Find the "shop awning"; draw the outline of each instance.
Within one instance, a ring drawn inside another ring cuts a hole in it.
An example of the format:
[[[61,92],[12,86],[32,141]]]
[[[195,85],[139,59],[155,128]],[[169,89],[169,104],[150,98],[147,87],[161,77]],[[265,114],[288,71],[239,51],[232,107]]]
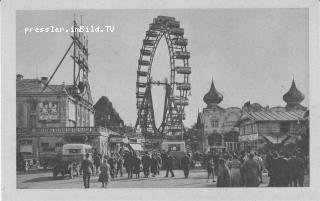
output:
[[[281,143],[288,138],[289,135],[284,134],[280,135],[269,135],[266,134],[262,136],[264,137],[270,142],[273,144],[279,144]]]
[[[141,145],[142,144],[129,144],[132,149],[136,151],[143,151],[143,149]]]

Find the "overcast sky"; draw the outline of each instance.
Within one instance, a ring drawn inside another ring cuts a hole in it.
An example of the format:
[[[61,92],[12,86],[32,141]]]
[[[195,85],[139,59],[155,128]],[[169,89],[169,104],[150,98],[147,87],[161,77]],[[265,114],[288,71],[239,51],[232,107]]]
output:
[[[222,107],[241,107],[246,101],[257,102],[265,106],[284,106],[285,102],[281,98],[287,92],[294,76],[298,88],[306,97],[302,104],[308,107],[309,95],[308,9],[214,9],[210,10],[105,10],[71,11],[17,11],[17,73],[23,74],[25,78],[32,78],[45,76],[49,77],[52,73],[71,42],[70,33],[24,33],[25,27],[47,27],[51,26],[71,28],[74,13],[79,21],[82,14],[83,25],[96,26],[115,25],[114,33],[89,33],[89,60],[90,72],[89,77],[94,103],[104,94],[108,97],[127,125],[135,124],[137,114],[135,93],[137,64],[139,53],[145,33],[153,19],[159,15],[165,15],[174,17],[181,22],[181,27],[185,29],[185,36],[189,41],[188,50],[192,53],[189,63],[192,68],[190,105],[186,109],[186,116],[185,125],[190,126],[196,121],[198,109],[202,110],[206,105],[203,101],[203,97],[210,87],[212,77],[218,90],[223,94],[224,98],[220,105]],[[151,74],[155,80],[162,80],[169,75],[169,57],[165,42],[161,41],[156,53]],[[51,83],[60,84],[64,81],[70,85],[73,77],[73,65],[70,52],[55,76]],[[163,87],[153,87],[153,97],[157,126],[159,126],[164,102],[163,98],[164,92]]]

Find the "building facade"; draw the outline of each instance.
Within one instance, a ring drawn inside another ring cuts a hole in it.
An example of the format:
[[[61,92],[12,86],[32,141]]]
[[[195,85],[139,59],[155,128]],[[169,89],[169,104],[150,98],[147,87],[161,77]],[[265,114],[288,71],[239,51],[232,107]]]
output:
[[[38,159],[52,157],[61,152],[63,144],[70,143],[84,143],[92,145],[94,149],[102,154],[108,153],[108,136],[114,132],[107,129],[94,126],[94,112],[89,83],[81,83],[82,87],[76,88],[72,85],[47,85],[48,79],[44,77],[40,79],[23,79],[23,75],[17,75],[16,82],[16,105],[17,149],[17,153],[23,153]]]
[[[223,95],[217,91],[212,80],[211,86],[209,92],[202,98],[207,105],[207,107],[203,109],[202,113],[199,113],[198,121],[201,120],[202,125],[197,125],[200,129],[201,127],[203,136],[202,142],[203,144],[202,148],[205,153],[210,150],[225,151],[223,150],[229,151],[238,150],[238,144],[239,129],[234,126],[241,117],[241,109],[236,107],[223,108],[218,105],[223,99]]]
[[[259,103],[254,103],[246,102],[241,108],[235,107],[224,108],[218,105],[223,101],[223,95],[217,91],[213,82],[208,93],[202,98],[207,105],[198,116],[196,127],[197,134],[201,135],[202,151],[206,152],[210,150],[230,151],[251,150],[258,150],[279,147],[282,145],[294,145],[301,137],[301,132],[307,130],[303,128],[303,116],[308,109],[300,104],[304,99],[304,95],[297,89],[294,79],[288,92],[284,94],[283,99],[286,103],[285,107],[278,106],[270,108],[261,106]]]
[[[297,145],[297,141],[299,141],[306,130],[304,122],[304,118],[307,108],[299,104],[304,100],[304,96],[297,88],[293,79],[291,87],[287,93],[283,96],[283,100],[287,103],[285,107],[261,108],[258,110],[243,110],[243,114],[240,120],[238,121],[236,126],[240,128],[240,137],[239,135],[240,146],[242,150],[249,151],[255,150],[256,151],[265,152],[268,150],[276,150],[286,148],[288,152]]]

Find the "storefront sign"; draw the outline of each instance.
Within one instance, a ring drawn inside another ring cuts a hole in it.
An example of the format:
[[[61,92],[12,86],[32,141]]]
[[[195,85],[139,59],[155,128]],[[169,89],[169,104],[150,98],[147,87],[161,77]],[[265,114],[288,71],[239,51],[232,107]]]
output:
[[[251,135],[240,135],[239,137],[239,141],[251,141],[258,140],[258,134],[253,134]]]
[[[32,153],[32,145],[20,145],[20,152],[25,152]]]
[[[124,138],[110,138],[110,142],[116,143],[120,143],[124,142]]]

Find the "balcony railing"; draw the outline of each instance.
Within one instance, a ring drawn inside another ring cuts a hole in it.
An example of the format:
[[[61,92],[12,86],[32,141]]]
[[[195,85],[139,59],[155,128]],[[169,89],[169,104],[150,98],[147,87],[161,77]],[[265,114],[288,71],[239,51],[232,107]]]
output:
[[[18,127],[16,130],[17,134],[61,134],[80,133],[85,133],[92,134],[103,133],[108,134],[119,135],[119,134],[109,129],[101,127],[56,127],[36,128],[24,128]]]

